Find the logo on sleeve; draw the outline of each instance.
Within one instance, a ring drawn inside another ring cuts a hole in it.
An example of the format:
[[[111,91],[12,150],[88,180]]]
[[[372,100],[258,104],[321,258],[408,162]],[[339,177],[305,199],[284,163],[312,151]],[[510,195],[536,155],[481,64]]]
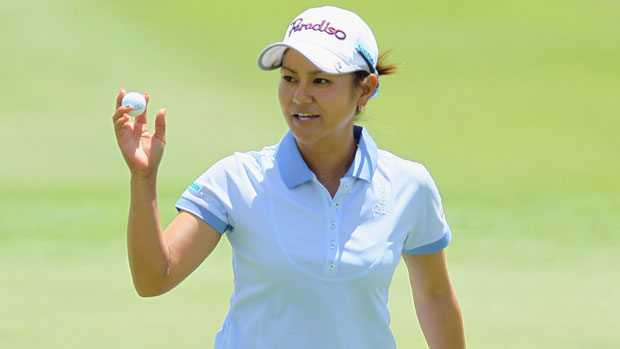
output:
[[[194,182],[189,187],[189,189],[197,194],[200,194],[200,192],[202,189],[204,187]]]

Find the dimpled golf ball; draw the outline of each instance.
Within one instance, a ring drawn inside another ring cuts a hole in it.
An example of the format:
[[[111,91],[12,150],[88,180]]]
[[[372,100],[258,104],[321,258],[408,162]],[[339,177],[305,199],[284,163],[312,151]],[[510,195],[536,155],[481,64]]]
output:
[[[132,106],[133,108],[128,114],[132,116],[136,116],[141,115],[144,111],[146,107],[146,101],[144,97],[141,93],[137,92],[128,92],[123,98],[121,103],[123,107],[127,107]]]

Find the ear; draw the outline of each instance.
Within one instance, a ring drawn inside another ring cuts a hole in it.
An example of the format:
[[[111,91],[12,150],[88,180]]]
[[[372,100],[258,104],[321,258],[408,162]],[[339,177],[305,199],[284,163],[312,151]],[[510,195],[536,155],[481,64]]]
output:
[[[358,99],[358,107],[360,110],[365,106],[377,87],[378,83],[378,77],[374,74],[369,74],[364,80],[361,84],[361,90],[362,92]]]

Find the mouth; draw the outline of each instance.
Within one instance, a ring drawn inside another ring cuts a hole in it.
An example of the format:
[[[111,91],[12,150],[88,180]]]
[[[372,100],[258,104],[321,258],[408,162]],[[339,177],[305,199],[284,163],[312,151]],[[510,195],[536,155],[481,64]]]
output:
[[[293,117],[301,121],[306,121],[314,119],[319,117],[320,116],[316,114],[306,113],[292,113]]]

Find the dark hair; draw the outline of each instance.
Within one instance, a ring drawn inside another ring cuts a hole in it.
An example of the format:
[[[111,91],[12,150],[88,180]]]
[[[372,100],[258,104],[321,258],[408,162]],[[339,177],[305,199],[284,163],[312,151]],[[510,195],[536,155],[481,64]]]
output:
[[[387,56],[392,50],[388,50],[381,53],[378,58],[376,69],[380,76],[393,74],[398,71],[399,67],[395,64],[392,63],[388,64],[384,62]],[[369,72],[361,70],[354,72],[354,82],[357,86],[361,86],[362,82],[371,74]],[[358,115],[362,112],[358,108],[356,111],[356,115]]]

